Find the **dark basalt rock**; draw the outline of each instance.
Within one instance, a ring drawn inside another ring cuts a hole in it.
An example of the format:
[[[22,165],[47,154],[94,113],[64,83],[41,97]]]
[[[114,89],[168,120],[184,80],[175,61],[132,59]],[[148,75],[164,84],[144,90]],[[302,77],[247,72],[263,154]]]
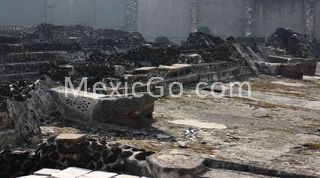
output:
[[[222,38],[212,36],[205,33],[199,32],[195,32],[197,33],[190,33],[190,34],[187,41],[187,47],[192,49],[211,48],[217,45],[224,43],[224,40],[220,39]]]
[[[316,52],[313,48],[311,43],[307,40],[306,36],[293,31],[289,29],[282,28],[278,28],[275,32],[274,34],[273,34],[267,39],[266,46],[271,46],[277,48],[284,49],[288,52],[287,53],[295,57],[299,57],[306,58],[311,57],[309,58],[314,58],[318,56]]]
[[[154,42],[153,46],[158,47],[165,47],[178,46],[176,45],[172,42],[166,37],[165,36],[161,36],[157,38],[156,38]]]
[[[0,98],[8,98],[13,99],[19,101],[24,101],[31,96],[27,94],[29,94],[34,88],[34,86],[31,82],[25,81],[15,81],[17,82],[5,83],[1,83],[0,81]]]
[[[36,150],[31,152],[21,151],[12,151],[8,149],[0,152],[0,177],[15,177],[29,174],[44,167],[50,168],[61,169],[74,166],[95,170],[113,171],[131,174],[136,174],[140,176],[145,175],[146,171],[145,163],[147,156],[154,152],[142,151],[136,152],[131,148],[126,150],[122,150],[123,145],[119,144],[102,144],[95,140],[87,139],[82,141],[76,142],[69,140],[62,142],[56,140],[50,143],[46,142],[41,143]],[[85,152],[78,149],[80,147],[85,147]],[[137,155],[135,160],[131,157],[133,154]],[[135,170],[125,169],[127,167],[135,168]],[[97,149],[97,144],[104,149]]]

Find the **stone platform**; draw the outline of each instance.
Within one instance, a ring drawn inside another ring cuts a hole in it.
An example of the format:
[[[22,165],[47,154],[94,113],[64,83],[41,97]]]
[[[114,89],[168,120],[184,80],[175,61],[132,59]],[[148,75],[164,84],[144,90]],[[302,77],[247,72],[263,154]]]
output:
[[[76,90],[66,89],[63,87],[58,87],[52,89],[54,95],[59,105],[61,106],[62,110],[61,112],[65,119],[76,121],[95,123],[96,121],[106,123],[112,123],[128,125],[135,126],[140,126],[145,125],[152,120],[152,115],[154,108],[154,103],[155,99],[147,94],[142,94],[142,97],[136,97],[131,95],[127,96],[111,96],[113,97],[107,95],[90,93]]]

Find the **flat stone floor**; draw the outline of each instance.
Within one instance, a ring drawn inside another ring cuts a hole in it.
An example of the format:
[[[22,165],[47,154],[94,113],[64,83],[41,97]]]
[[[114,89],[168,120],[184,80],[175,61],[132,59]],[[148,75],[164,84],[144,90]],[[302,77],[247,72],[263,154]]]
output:
[[[259,175],[247,173],[235,171],[231,171],[222,169],[211,169],[205,173],[199,177],[202,178],[271,178],[273,177]]]
[[[320,105],[316,105],[320,102],[320,79],[308,80],[295,80],[266,76],[260,76],[249,79],[252,84],[252,89],[255,97],[259,96],[259,101],[255,98],[228,97],[216,98],[211,96],[204,98],[200,98],[195,95],[195,91],[189,91],[179,98],[175,98],[169,97],[161,99],[156,103],[155,117],[157,121],[154,126],[166,132],[177,140],[189,143],[191,149],[199,151],[198,147],[193,147],[194,143],[202,144],[206,149],[200,150],[206,153],[212,153],[212,157],[221,159],[250,164],[304,174],[316,175],[320,176]],[[206,124],[209,125],[218,125],[219,127],[210,129],[202,126]],[[316,104],[311,107],[305,107],[305,102],[312,102]],[[192,136],[188,138],[190,128],[193,128]],[[198,122],[202,122],[202,124],[189,124]]]
[[[253,98],[227,96],[220,98],[209,96],[205,98],[197,98],[195,90],[188,90],[179,98],[168,97],[162,98],[156,101],[155,107],[153,128],[139,129],[131,133],[149,133],[152,129],[161,132],[158,139],[143,139],[139,138],[125,139],[119,138],[115,141],[155,151],[167,148],[176,148],[182,145],[187,148],[210,156],[214,158],[235,162],[254,165],[263,167],[301,174],[320,176],[320,105],[320,76],[306,76],[303,81],[262,75],[248,79],[252,86]],[[41,128],[45,135],[55,135],[61,133],[71,133],[84,132],[75,127],[55,126],[57,127],[47,126]],[[238,177],[229,175],[239,174],[239,177],[262,177],[255,175],[247,175],[243,173],[214,170],[208,173],[214,177]],[[110,128],[114,129],[116,127],[111,125]]]

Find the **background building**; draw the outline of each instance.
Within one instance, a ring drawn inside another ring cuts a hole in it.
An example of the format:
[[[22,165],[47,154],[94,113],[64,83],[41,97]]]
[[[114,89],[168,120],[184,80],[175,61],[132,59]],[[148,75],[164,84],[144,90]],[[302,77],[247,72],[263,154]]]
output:
[[[212,34],[224,37],[232,35],[239,37],[247,36],[258,37],[268,37],[277,27],[283,27],[290,28],[298,32],[308,34],[311,38],[320,38],[320,19],[320,5],[319,0],[0,0],[0,25],[36,25],[40,23],[65,24],[78,24],[89,25],[98,28],[114,28],[140,31],[149,41],[161,35],[167,36],[174,41],[184,40],[190,31],[194,31],[201,27],[209,28]]]

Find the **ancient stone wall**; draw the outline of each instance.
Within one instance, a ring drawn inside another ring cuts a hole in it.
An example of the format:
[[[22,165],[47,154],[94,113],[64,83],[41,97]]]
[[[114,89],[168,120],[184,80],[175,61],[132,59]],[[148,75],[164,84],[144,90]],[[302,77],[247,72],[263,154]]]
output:
[[[44,142],[39,145],[36,151],[21,151],[3,150],[0,154],[0,177],[6,177],[8,178],[17,176],[30,174],[42,168],[53,168],[62,169],[75,166],[89,169],[131,174],[141,176],[146,175],[146,158],[155,152],[152,152],[141,149],[133,148],[127,145],[115,144],[108,143],[104,140],[98,140],[82,138],[82,135],[65,135],[63,139],[49,138],[47,142]],[[70,139],[72,137],[75,139]]]

